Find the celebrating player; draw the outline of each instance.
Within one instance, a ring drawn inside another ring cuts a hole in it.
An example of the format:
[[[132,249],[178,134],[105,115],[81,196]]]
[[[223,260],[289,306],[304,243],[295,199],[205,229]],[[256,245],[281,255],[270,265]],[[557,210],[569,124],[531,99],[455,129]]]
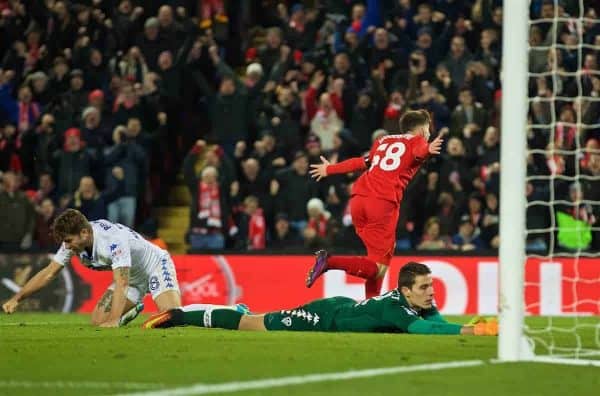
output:
[[[234,307],[228,308],[220,306],[204,305],[197,304],[167,311],[151,317],[143,324],[143,328],[162,328],[189,325],[237,330],[272,331],[277,330],[302,331],[355,332],[384,332],[422,334],[498,335],[498,328],[496,320],[480,320],[472,325],[460,325],[446,322],[436,308],[433,301],[434,293],[430,269],[424,264],[411,262],[401,267],[397,289],[382,295],[358,302],[346,297],[336,297],[317,300],[296,308],[257,315],[239,312]]]
[[[91,316],[92,324],[102,327],[115,327],[124,325],[135,318],[143,308],[142,299],[148,291],[161,311],[181,306],[180,292],[173,262],[167,251],[159,248],[147,241],[136,232],[123,225],[112,223],[106,220],[89,221],[77,210],[69,209],[57,217],[53,225],[54,236],[62,243],[57,253],[47,266],[30,279],[23,288],[2,306],[5,313],[14,313],[20,301],[47,285],[64,267],[69,264],[73,255],[78,255],[83,265],[94,270],[113,270],[114,281],[99,300]]]
[[[309,272],[306,281],[307,287],[311,287],[318,278],[325,272],[332,269],[343,270],[349,274],[366,279],[365,294],[367,299],[379,294],[382,282],[394,252],[397,221],[399,216],[399,208],[404,191],[411,179],[428,156],[440,153],[443,134],[438,135],[431,143],[427,143],[430,135],[429,126],[431,121],[428,113],[424,110],[406,112],[400,120],[401,129],[405,134],[383,136],[375,140],[368,156],[352,158],[337,164],[331,164],[322,156],[322,164],[312,164],[310,174],[318,181],[329,175],[345,173],[368,169],[354,183],[351,196],[351,214],[356,233],[361,238],[367,250],[367,257],[347,257],[331,256],[324,250],[318,250],[315,264]]]

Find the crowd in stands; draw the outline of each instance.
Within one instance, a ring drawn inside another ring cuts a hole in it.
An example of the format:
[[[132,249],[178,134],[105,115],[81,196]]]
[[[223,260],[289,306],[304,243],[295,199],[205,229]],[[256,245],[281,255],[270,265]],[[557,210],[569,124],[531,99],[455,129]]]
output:
[[[192,197],[187,241],[195,251],[220,249],[247,250],[361,246],[353,230],[348,202],[353,182],[359,175],[337,175],[316,183],[308,177],[309,164],[319,163],[322,155],[333,163],[368,152],[374,139],[384,134],[399,133],[399,119],[407,109],[425,109],[432,113],[434,133],[449,132],[442,156],[430,159],[409,186],[402,202],[396,249],[481,251],[498,248],[502,15],[501,0],[239,0],[72,0],[0,0],[0,170],[3,174],[0,195],[0,248],[4,250],[47,249],[55,245],[48,232],[53,218],[67,207],[79,209],[91,220],[104,218],[153,232],[152,207],[164,205],[175,176],[182,171]],[[591,5],[580,11],[578,1],[531,0],[531,18],[542,18],[530,26],[529,143],[527,196],[528,248],[539,253],[559,247],[568,250],[600,249],[600,66],[600,7]],[[567,18],[583,14],[587,19],[581,24]],[[556,23],[550,20],[556,16],[566,18]],[[578,232],[565,230],[575,224]],[[550,46],[555,38],[561,46]]]

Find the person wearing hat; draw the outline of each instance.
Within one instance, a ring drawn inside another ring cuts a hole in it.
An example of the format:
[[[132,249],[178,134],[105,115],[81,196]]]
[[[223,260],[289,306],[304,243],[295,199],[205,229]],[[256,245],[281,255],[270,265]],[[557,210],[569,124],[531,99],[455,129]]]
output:
[[[34,100],[42,106],[42,108],[49,104],[53,97],[53,93],[48,89],[49,87],[48,83],[49,81],[47,74],[42,71],[38,71],[31,74],[26,78],[26,83],[28,83],[31,88]]]

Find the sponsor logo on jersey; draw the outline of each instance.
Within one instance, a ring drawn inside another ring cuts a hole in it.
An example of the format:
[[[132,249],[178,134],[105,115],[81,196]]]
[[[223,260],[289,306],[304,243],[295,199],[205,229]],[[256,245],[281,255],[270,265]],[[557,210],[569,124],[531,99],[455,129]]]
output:
[[[292,318],[288,316],[281,320],[281,323],[285,325],[286,327],[290,327],[292,324]]]
[[[152,276],[149,281],[149,288],[151,291],[155,291],[158,290],[160,284],[157,276]]]

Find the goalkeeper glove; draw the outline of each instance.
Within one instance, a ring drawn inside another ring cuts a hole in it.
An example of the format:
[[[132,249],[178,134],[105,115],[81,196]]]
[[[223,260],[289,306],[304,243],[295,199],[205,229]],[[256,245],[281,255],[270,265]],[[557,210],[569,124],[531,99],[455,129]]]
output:
[[[498,336],[498,323],[494,317],[492,319],[481,321],[474,325],[474,335],[481,336]]]

